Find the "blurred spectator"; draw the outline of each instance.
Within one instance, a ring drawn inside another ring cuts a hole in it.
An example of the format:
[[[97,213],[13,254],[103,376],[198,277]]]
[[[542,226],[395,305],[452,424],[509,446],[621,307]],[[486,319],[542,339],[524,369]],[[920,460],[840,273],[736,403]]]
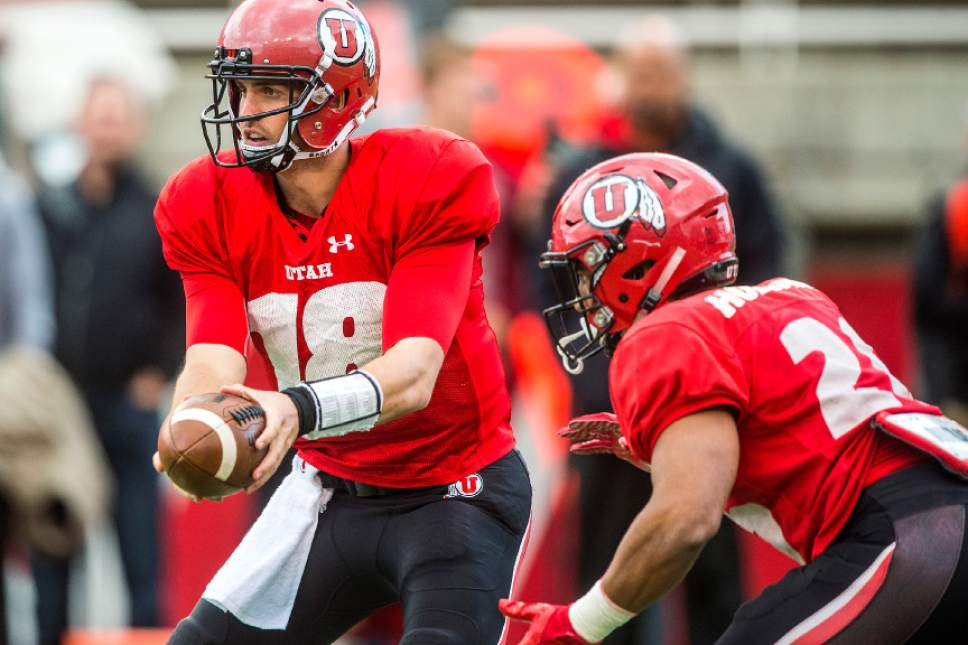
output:
[[[76,181],[64,188],[49,188],[39,196],[55,268],[57,338],[56,355],[82,391],[118,486],[113,512],[131,604],[131,623],[137,627],[157,624],[158,498],[157,475],[151,466],[159,421],[158,411],[166,385],[181,354],[181,296],[177,277],[165,267],[152,219],[155,195],[133,168],[131,159],[141,138],[143,108],[123,81],[102,77],[91,83],[77,122],[77,134],[85,147],[86,161]],[[57,643],[66,626],[68,561],[37,554],[33,565],[37,585],[41,644]]]
[[[416,35],[420,37],[433,32],[438,32],[444,28],[448,17],[454,8],[455,0],[397,0],[398,4],[406,8],[410,14],[410,20]]]
[[[923,398],[942,407],[946,414],[968,424],[968,335],[964,332],[968,317],[968,172],[944,193],[931,201],[915,254],[914,297],[914,315],[921,354]]]
[[[35,347],[21,345],[0,347],[0,407],[4,412],[0,419],[0,478],[7,533],[4,537],[15,543],[29,546],[35,553],[62,560],[81,551],[86,533],[104,525],[111,496],[111,477],[85,403],[69,375],[49,354]],[[33,642],[32,612],[14,614],[10,632],[14,643]],[[37,595],[43,600],[44,587],[40,585]]]
[[[474,140],[474,117],[477,107],[484,97],[485,83],[472,64],[471,51],[450,39],[440,31],[424,36],[420,55],[420,65],[424,114],[422,121],[425,125],[448,130],[469,140]],[[509,198],[513,189],[510,177],[499,164],[494,163],[494,178],[502,203],[502,220],[492,233],[490,243],[483,253],[486,305],[488,317],[502,347],[509,318],[519,310],[526,295],[521,288],[521,239],[513,221],[507,215]]]
[[[26,186],[14,176],[0,156],[0,347],[23,344],[48,350],[53,343],[54,327],[49,259],[42,224],[37,214],[32,196]]]
[[[467,139],[472,139],[472,131],[474,108],[483,90],[481,81],[471,66],[470,51],[447,37],[443,32],[434,32],[424,37],[420,54],[420,66],[424,115],[423,122],[427,125],[451,131]]]
[[[50,270],[42,226],[35,210],[32,197],[25,186],[12,173],[0,156],[0,355],[15,346],[28,346],[48,350],[53,341],[53,320],[50,287]],[[0,501],[0,643],[7,643],[6,608],[3,585],[3,561],[12,527],[12,503],[6,490]]]
[[[661,151],[679,155],[700,164],[720,179],[729,192],[738,241],[739,283],[753,284],[781,273],[784,240],[780,221],[756,163],[748,153],[723,137],[708,116],[690,101],[687,51],[679,32],[668,22],[654,17],[629,29],[614,57],[622,88],[618,113],[604,121],[599,145],[583,149],[560,148],[549,161],[555,171],[541,213],[543,220],[533,245],[532,259],[543,249],[554,209],[563,192],[583,170],[610,157],[634,151]],[[583,457],[574,461],[581,477],[580,510],[581,540],[580,585],[587,590],[604,571],[624,531],[652,493],[649,479],[641,471],[608,458]],[[741,601],[734,528],[725,524],[718,537],[708,544],[686,580],[686,600],[690,617],[690,632],[692,645],[711,643],[725,630]],[[584,372],[573,378],[575,414],[612,410],[608,394],[607,359],[599,354],[586,362]],[[604,641],[609,644],[641,642],[639,635],[645,632],[647,641],[657,642],[655,626],[637,625],[633,621]],[[535,303],[545,303],[552,292],[546,280],[538,276]],[[647,612],[641,620],[654,621],[656,612]]]
[[[27,544],[38,551],[63,557],[80,549],[85,529],[103,520],[110,485],[106,466],[84,405],[66,372],[48,354],[54,339],[50,262],[42,225],[27,186],[12,174],[0,157],[0,409],[5,410],[0,423],[0,492],[0,564],[10,543]],[[18,623],[7,630],[4,585],[0,583],[0,643],[19,642],[32,632],[22,624],[30,619],[17,615]]]

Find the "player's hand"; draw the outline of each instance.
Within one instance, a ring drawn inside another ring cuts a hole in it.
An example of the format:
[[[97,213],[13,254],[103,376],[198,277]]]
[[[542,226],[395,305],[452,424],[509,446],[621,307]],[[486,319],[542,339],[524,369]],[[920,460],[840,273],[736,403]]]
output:
[[[632,452],[626,440],[622,434],[616,415],[612,413],[605,412],[585,415],[572,419],[567,426],[558,430],[558,435],[571,441],[570,452],[577,455],[600,454],[610,454],[648,472],[650,468],[648,463],[636,457]]]
[[[246,489],[246,493],[253,493],[263,486],[268,479],[275,473],[285,455],[297,438],[299,426],[298,413],[290,397],[279,392],[259,390],[238,384],[221,387],[220,392],[231,394],[250,400],[262,407],[265,413],[265,429],[256,437],[255,446],[259,450],[268,447],[268,452],[252,473],[254,483]]]
[[[512,619],[530,622],[529,630],[518,645],[589,645],[589,641],[585,640],[575,632],[568,615],[568,605],[554,605],[543,603],[530,603],[501,599],[499,603],[499,608],[502,613]]]

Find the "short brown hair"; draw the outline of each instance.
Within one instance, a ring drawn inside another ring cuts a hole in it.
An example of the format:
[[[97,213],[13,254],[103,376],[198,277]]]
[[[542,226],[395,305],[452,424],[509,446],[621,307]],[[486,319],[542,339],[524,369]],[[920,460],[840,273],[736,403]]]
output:
[[[420,73],[424,86],[431,86],[437,79],[443,70],[455,63],[465,61],[471,57],[471,50],[467,47],[458,43],[444,33],[439,31],[428,34],[423,40],[423,44],[420,51]]]

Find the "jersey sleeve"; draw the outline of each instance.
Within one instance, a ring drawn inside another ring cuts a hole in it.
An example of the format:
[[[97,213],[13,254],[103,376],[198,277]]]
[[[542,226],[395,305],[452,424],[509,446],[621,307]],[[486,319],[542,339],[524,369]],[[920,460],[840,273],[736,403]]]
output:
[[[455,139],[447,143],[435,160],[413,204],[412,212],[403,225],[395,255],[399,259],[426,246],[473,240],[478,250],[486,245],[492,231],[499,219],[499,198],[495,187],[491,165],[475,145],[463,139]]]
[[[217,191],[211,176],[203,164],[195,162],[170,179],[162,191],[155,208],[154,218],[162,243],[164,257],[169,266],[181,274],[186,300],[186,346],[201,343],[224,344],[244,354],[248,331],[244,297],[230,270],[219,235],[216,214],[216,199]]]
[[[474,270],[479,250],[487,244],[491,232],[499,219],[499,203],[491,165],[475,145],[463,139],[450,139],[435,158],[413,203],[413,207],[401,229],[384,304],[383,343],[384,351],[406,337],[425,337],[434,339],[447,353],[465,309],[475,278]]]
[[[162,241],[164,257],[171,268],[182,273],[208,273],[231,277],[225,257],[224,246],[219,239],[216,207],[217,191],[215,179],[205,166],[198,162],[193,162],[171,178],[160,193],[154,212],[155,223]]]
[[[426,337],[435,340],[446,354],[455,334],[468,300],[475,257],[474,241],[468,240],[422,247],[409,252],[393,268],[384,302],[383,329],[383,346],[384,352],[405,337]]]
[[[747,408],[749,396],[749,389],[744,369],[733,351],[703,338],[691,328],[677,324],[664,324],[636,331],[621,342],[611,363],[610,374],[613,404],[623,430],[634,452],[645,460],[651,460],[655,445],[664,430],[675,421],[691,414],[713,407],[728,407],[739,413]]]

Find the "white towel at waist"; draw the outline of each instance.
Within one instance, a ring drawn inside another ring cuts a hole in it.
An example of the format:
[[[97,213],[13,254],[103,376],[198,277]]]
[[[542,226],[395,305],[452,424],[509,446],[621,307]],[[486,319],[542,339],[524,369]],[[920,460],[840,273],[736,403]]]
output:
[[[332,489],[323,489],[317,476],[317,470],[297,455],[293,460],[292,471],[283,481],[242,541],[205,589],[201,597],[230,612],[245,624],[262,629],[286,629],[308,557],[320,514],[324,511],[332,495]]]

